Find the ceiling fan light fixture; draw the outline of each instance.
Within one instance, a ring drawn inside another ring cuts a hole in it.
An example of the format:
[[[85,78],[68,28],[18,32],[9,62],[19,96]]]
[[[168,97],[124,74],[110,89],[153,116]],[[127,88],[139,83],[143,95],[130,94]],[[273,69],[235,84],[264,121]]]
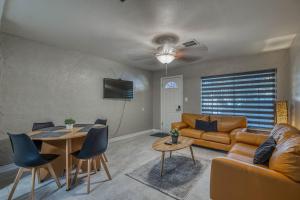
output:
[[[162,46],[158,48],[159,52],[159,53],[156,54],[156,59],[157,57],[158,61],[164,64],[168,64],[172,62],[175,58],[175,49],[167,45],[163,45],[165,46]]]
[[[172,54],[157,54],[156,57],[158,60],[160,62],[164,64],[168,64],[172,62],[175,58],[176,57]]]

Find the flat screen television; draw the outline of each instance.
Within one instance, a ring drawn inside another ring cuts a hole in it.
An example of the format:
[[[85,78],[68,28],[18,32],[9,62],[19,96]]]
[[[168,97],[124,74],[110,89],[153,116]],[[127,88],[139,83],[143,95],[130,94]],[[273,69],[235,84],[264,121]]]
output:
[[[129,81],[125,80],[117,79],[104,78],[103,81],[103,98],[118,99],[133,99],[133,81]]]

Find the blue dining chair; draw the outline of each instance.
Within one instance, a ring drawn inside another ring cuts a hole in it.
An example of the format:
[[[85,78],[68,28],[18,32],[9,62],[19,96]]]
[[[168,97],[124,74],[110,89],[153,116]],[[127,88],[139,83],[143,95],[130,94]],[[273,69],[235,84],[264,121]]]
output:
[[[103,119],[100,118],[96,119],[96,120],[94,124],[107,125],[107,119]],[[108,163],[108,160],[105,153],[103,153],[103,157],[106,163],[107,161]]]
[[[36,131],[41,129],[53,127],[55,126],[53,122],[42,122],[40,123],[34,122],[32,127],[32,131]],[[34,142],[33,140],[34,143],[37,147],[39,151],[41,151],[42,145],[42,141],[35,140]]]
[[[23,133],[21,134],[12,134],[8,133],[12,147],[14,163],[19,167],[19,169],[8,198],[9,200],[12,199],[14,192],[21,177],[24,171],[31,171],[32,175],[32,182],[31,199],[34,199],[35,180],[35,176],[37,171],[40,167],[47,167],[51,175],[55,180],[59,189],[61,185],[55,173],[51,164],[51,161],[55,160],[59,155],[53,154],[40,154],[37,148],[29,136]]]
[[[88,165],[88,178],[87,191],[89,194],[90,190],[90,177],[91,167],[92,161],[95,164],[97,158],[101,159],[100,160],[100,164],[102,164],[104,168],[108,178],[110,180],[112,179],[105,161],[104,160],[103,155],[107,149],[108,143],[108,134],[107,127],[103,128],[93,128],[88,132],[85,140],[82,146],[81,150],[77,151],[71,154],[75,157],[75,158],[79,160],[77,165],[76,172],[74,178],[74,182],[76,185],[77,181],[77,177],[81,167],[83,161],[87,161]]]
[[[107,119],[102,119],[98,118],[98,120],[97,118],[94,124],[108,125],[107,124]]]

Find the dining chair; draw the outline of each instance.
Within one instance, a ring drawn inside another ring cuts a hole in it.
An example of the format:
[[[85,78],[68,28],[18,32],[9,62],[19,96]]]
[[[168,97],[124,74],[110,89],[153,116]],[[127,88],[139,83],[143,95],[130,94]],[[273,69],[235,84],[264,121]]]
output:
[[[47,122],[34,122],[32,127],[32,131],[36,131],[39,130],[46,128],[55,127],[55,124],[51,121]],[[33,140],[33,142],[36,146],[39,151],[41,152],[43,142],[39,140]],[[37,170],[38,182],[40,183],[42,182],[40,174],[40,169]]]
[[[103,119],[100,118],[96,119],[96,120],[94,124],[108,125],[107,124],[107,119]],[[106,163],[107,161],[108,163],[108,160],[105,153],[103,153],[103,157]]]
[[[36,131],[44,128],[48,128],[53,127],[55,126],[53,122],[42,122],[40,123],[34,122],[32,127],[32,131]],[[33,141],[35,145],[36,145],[38,150],[41,151],[42,145],[42,141],[35,140],[37,141]]]
[[[109,180],[111,180],[112,179],[105,161],[104,162],[103,153],[107,150],[108,142],[108,134],[107,127],[103,128],[93,128],[89,131],[83,144],[81,150],[77,151],[71,154],[77,159],[78,159],[78,163],[76,168],[76,172],[74,178],[74,183],[77,184],[77,180],[78,174],[81,168],[82,164],[83,161],[87,161],[88,167],[88,176],[87,193],[91,192],[90,191],[90,179],[91,167],[92,161],[95,166],[95,162],[98,157],[100,160],[100,166],[102,164]]]
[[[32,175],[31,195],[31,199],[34,199],[35,195],[34,193],[35,185],[35,177],[37,170],[41,167],[47,167],[51,175],[55,180],[58,188],[62,187],[52,167],[51,162],[56,159],[60,155],[52,154],[40,154],[37,148],[29,136],[23,133],[21,134],[12,134],[8,133],[12,147],[14,163],[19,167],[16,177],[14,181],[13,186],[9,194],[8,200],[11,200],[13,196],[15,190],[22,175],[24,171],[31,171]]]
[[[97,118],[94,124],[98,124],[107,125],[107,119],[102,119],[98,118],[98,120]]]

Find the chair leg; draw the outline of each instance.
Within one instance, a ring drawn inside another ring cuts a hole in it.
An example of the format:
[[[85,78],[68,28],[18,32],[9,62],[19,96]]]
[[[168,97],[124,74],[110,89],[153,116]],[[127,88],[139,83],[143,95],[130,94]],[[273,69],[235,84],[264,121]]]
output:
[[[32,181],[31,196],[31,200],[34,200],[35,198],[35,193],[34,192],[35,188],[35,184],[36,172],[36,168],[32,168]]]
[[[77,166],[75,174],[73,183],[77,185],[78,175],[79,171],[80,171],[82,163],[82,160],[79,160]]]
[[[55,180],[56,183],[59,189],[60,187],[61,189],[61,185],[55,173],[51,164],[49,164],[51,163],[47,164],[48,169],[51,175]]]
[[[101,164],[102,166],[101,161],[100,157],[102,156],[97,156],[99,159],[99,172],[101,169]]]
[[[38,182],[39,184],[42,183],[41,177],[40,168],[38,168],[37,171]]]
[[[109,178],[110,181],[112,179],[106,164],[103,157],[103,154],[100,155],[100,160],[104,168],[108,178]]]
[[[87,189],[87,193],[90,193],[90,179],[91,165],[92,159],[88,159],[88,180]]]
[[[11,200],[13,196],[15,190],[22,175],[24,171],[24,170],[23,168],[19,168],[18,172],[14,181],[13,187],[12,188],[9,194],[8,200]]]
[[[103,153],[103,157],[105,162],[108,162],[108,160],[105,153]]]
[[[96,158],[94,158],[92,159],[93,165],[93,166],[95,174],[97,173],[97,167],[96,162]]]

